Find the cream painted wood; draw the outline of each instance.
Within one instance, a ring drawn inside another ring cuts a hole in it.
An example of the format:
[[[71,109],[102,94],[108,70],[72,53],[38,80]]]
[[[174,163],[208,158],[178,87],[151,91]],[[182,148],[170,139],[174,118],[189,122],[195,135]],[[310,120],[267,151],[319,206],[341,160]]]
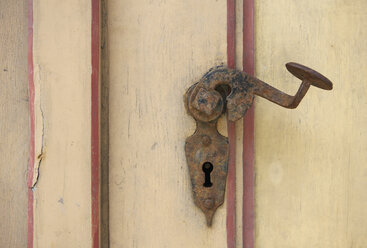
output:
[[[186,89],[203,75],[210,67],[226,62],[226,2],[206,0],[200,1],[191,0],[185,1],[150,1],[146,0],[136,1],[129,0],[123,1],[112,0],[108,2],[110,65],[110,221],[111,247],[164,247],[221,248],[226,246],[226,210],[225,205],[219,208],[214,218],[213,227],[207,228],[204,215],[193,203],[190,181],[184,151],[184,140],[194,132],[195,126],[194,120],[186,114],[183,102],[183,95]],[[220,129],[225,133],[225,123],[222,119]]]
[[[286,71],[284,64],[289,61],[297,61],[318,70],[328,76],[334,83],[334,91],[328,92],[313,88],[296,110],[288,110],[261,99],[256,99],[255,132],[256,198],[256,247],[263,248],[310,248],[344,248],[348,247],[359,248],[367,247],[367,127],[367,83],[367,52],[366,45],[367,1],[322,0],[299,1],[285,0],[278,1],[260,0],[255,2],[256,44],[256,75],[268,82],[288,92],[295,92],[300,82]]]
[[[243,182],[243,163],[242,159],[243,143],[243,123],[242,119],[238,121],[237,120],[236,124],[236,248],[242,248],[242,218],[243,214],[242,214]],[[236,69],[241,70],[243,69],[242,61],[243,47],[243,0],[236,0],[235,4],[236,6],[236,43]]]
[[[4,248],[21,247],[26,247],[27,241],[27,169],[30,133],[29,128],[28,93],[27,52],[27,5],[26,1],[0,1],[0,18],[1,22],[0,35],[0,128],[0,234],[0,247]]]
[[[61,247],[91,247],[91,190],[90,186],[91,154],[90,138],[91,134],[90,128],[91,69],[91,0],[67,0],[61,1],[49,0],[47,1],[34,1],[34,76],[35,82],[36,158],[43,158],[35,160],[34,213],[34,247],[40,248]]]
[[[297,1],[283,0],[279,1],[259,0],[256,4],[256,75],[287,92],[294,92],[300,83],[284,69],[284,62],[297,61],[313,67],[328,76],[336,85],[331,93],[312,88],[297,110],[287,110],[261,99],[256,99],[255,141],[256,189],[256,247],[264,248],[293,247],[366,248],[367,205],[366,136],[366,87],[363,79],[367,77],[366,63],[367,54],[364,44],[367,32],[364,26],[367,21],[365,1]],[[109,21],[110,77],[110,215],[111,247],[226,247],[225,204],[217,211],[212,228],[206,228],[204,216],[192,202],[190,182],[183,148],[185,138],[194,131],[194,121],[185,112],[183,104],[183,92],[210,67],[226,61],[226,1],[154,1],[110,0],[108,4]],[[36,157],[41,154],[42,162],[36,161],[35,200],[35,247],[90,247],[90,201],[90,16],[90,0],[35,1],[34,14],[34,47],[36,102]],[[240,175],[241,126],[237,124],[237,179]],[[225,119],[220,121],[220,131],[225,133]]]

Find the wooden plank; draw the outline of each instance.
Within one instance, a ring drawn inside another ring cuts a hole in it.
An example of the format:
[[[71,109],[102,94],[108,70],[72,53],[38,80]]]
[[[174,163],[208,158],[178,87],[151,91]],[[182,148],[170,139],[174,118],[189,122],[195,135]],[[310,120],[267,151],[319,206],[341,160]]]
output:
[[[33,6],[34,20],[33,54],[34,68],[35,100],[34,104],[35,114],[35,156],[33,185],[34,197],[34,247],[92,247],[91,231],[92,227],[91,212],[91,72],[91,21],[92,13],[90,0],[71,0],[61,1],[51,0],[49,1],[35,1]]]
[[[101,0],[101,54],[100,65],[101,63],[100,76],[100,102],[101,100],[100,109],[100,157],[101,171],[100,184],[101,188],[100,199],[101,208],[100,215],[100,237],[101,241],[100,244],[101,248],[110,248],[109,227],[109,89],[109,54],[108,29],[108,0]]]
[[[226,220],[227,238],[227,248],[234,248],[236,245],[236,127],[234,122],[227,120],[228,137],[229,145],[229,154],[228,169],[226,190],[227,212]],[[227,0],[227,64],[229,68],[235,68],[236,58],[236,9],[235,0]]]
[[[91,215],[92,225],[91,229],[92,241],[92,248],[99,248],[100,244],[100,113],[100,61],[100,0],[91,0],[92,15],[91,28],[91,65],[92,69],[91,78]]]
[[[30,131],[29,154],[27,177],[27,192],[28,196],[27,209],[27,248],[33,248],[34,238],[34,197],[32,188],[33,188],[35,153],[35,113],[34,109],[35,97],[34,72],[33,55],[33,0],[28,0],[28,39],[28,61],[28,89],[29,101]]]
[[[207,228],[204,214],[194,205],[191,189],[191,184],[184,152],[185,139],[195,131],[195,121],[184,111],[183,96],[188,87],[200,78],[210,67],[226,62],[227,33],[226,2],[206,0],[200,1],[193,0],[183,1],[121,1],[113,0],[108,3],[109,18],[108,22],[110,59],[110,227],[111,247],[179,247],[205,248],[226,247],[226,204],[219,208],[215,214],[212,228]],[[219,128],[222,133],[226,134],[226,118],[222,118]]]
[[[242,228],[243,248],[254,248],[254,219],[255,215],[254,210],[255,201],[254,190],[255,177],[254,166],[254,108],[255,104],[250,108],[247,112],[243,120],[243,201],[243,214],[242,212],[243,219]],[[243,3],[243,71],[251,75],[255,74],[254,66],[255,62],[254,53],[255,48],[254,39],[255,32],[254,29],[254,0],[244,0]]]
[[[243,204],[242,200],[243,196],[243,143],[243,121],[236,121],[236,153],[236,215],[236,248],[242,248],[242,228]],[[242,70],[243,44],[243,0],[236,0],[236,57],[236,67],[238,70]]]
[[[295,61],[308,65],[324,74],[334,82],[334,89],[329,92],[312,88],[296,110],[287,110],[260,98],[256,100],[255,135],[256,189],[256,247],[331,247],[335,248],[356,247],[367,247],[366,227],[367,223],[367,134],[366,130],[367,118],[367,80],[367,51],[365,43],[367,36],[367,28],[366,1],[347,1],[335,0],[315,1],[279,1],[261,0],[256,2],[255,11],[256,31],[256,76],[289,93],[295,93],[299,85],[299,80],[290,75],[283,66],[286,62]]]
[[[1,18],[0,41],[0,120],[0,151],[1,155],[0,160],[0,187],[1,191],[0,198],[0,247],[26,247],[27,243],[27,186],[26,173],[27,169],[29,141],[30,137],[29,126],[28,96],[27,73],[27,5],[26,1],[0,1]]]

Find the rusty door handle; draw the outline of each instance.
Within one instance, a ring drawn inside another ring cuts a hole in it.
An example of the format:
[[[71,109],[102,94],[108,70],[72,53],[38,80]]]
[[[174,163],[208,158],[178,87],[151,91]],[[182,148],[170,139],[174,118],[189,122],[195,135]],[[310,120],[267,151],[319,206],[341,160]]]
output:
[[[287,63],[286,67],[291,73],[302,81],[302,82],[295,96],[290,96],[257,79],[253,80],[256,81],[255,94],[265,98],[277,104],[286,108],[296,108],[307,92],[310,86],[312,85],[319,88],[327,90],[331,90],[333,86],[330,80],[325,77],[316,71],[305,66],[295,63]]]
[[[233,69],[229,69],[221,66],[213,68],[204,75],[201,80],[190,87],[185,94],[185,105],[189,114],[196,120],[197,128],[194,134],[186,139],[185,148],[186,158],[189,168],[192,185],[193,195],[195,204],[204,212],[209,227],[212,222],[212,218],[216,210],[224,201],[224,197],[227,171],[229,148],[227,137],[220,135],[216,127],[218,118],[227,110],[228,120],[235,121],[242,118],[253,103],[254,95],[257,95],[286,108],[296,108],[307,92],[311,85],[326,90],[331,90],[333,86],[330,80],[314,70],[302,65],[295,63],[287,63],[285,68],[291,73],[302,81],[297,93],[293,96],[289,95],[246,73]]]
[[[201,121],[211,121],[219,117],[222,113],[225,102],[226,102],[229,118],[231,121],[235,121],[243,117],[247,110],[252,104],[254,95],[260,96],[286,108],[296,108],[307,92],[311,85],[322,89],[329,90],[333,89],[331,81],[319,73],[305,66],[295,63],[287,63],[286,67],[293,75],[302,80],[301,86],[295,96],[291,96],[271,86],[264,82],[241,71],[219,67],[212,69],[207,73],[203,77],[198,83],[193,85],[189,90],[187,94],[187,104],[189,111],[194,118]],[[228,96],[224,98],[222,94],[226,94],[230,92]]]

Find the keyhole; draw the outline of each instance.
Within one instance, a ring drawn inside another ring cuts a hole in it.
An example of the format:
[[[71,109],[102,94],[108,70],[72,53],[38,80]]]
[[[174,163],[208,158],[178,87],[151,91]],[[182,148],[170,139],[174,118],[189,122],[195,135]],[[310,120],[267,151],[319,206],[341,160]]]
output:
[[[213,166],[212,163],[208,162],[205,162],[202,167],[202,169],[205,174],[205,181],[203,185],[205,187],[211,187],[213,185],[211,181],[210,175],[213,170]]]

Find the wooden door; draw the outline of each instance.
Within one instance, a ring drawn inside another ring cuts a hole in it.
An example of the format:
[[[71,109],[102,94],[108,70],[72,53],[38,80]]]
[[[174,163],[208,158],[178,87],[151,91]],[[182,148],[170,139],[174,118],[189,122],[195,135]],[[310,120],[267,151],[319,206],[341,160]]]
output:
[[[80,247],[107,248],[131,247],[254,248],[305,247],[358,248],[367,247],[366,231],[367,219],[366,119],[366,51],[364,44],[367,37],[366,26],[366,1],[327,0],[323,1],[217,0],[122,0],[87,0],[43,1],[29,0],[28,49],[29,56],[30,152],[28,175],[28,247]],[[193,203],[190,179],[184,151],[185,139],[195,131],[195,122],[185,111],[183,96],[189,86],[198,81],[209,68],[223,64],[242,70],[243,66],[256,65],[255,76],[290,94],[297,90],[300,82],[285,70],[284,63],[296,61],[314,68],[329,77],[335,84],[332,92],[311,89],[297,110],[288,110],[256,97],[254,116],[228,125],[225,116],[219,120],[218,130],[225,136],[229,135],[232,146],[231,164],[232,171],[227,181],[226,201],[216,212],[212,227],[207,227],[204,215]]]

